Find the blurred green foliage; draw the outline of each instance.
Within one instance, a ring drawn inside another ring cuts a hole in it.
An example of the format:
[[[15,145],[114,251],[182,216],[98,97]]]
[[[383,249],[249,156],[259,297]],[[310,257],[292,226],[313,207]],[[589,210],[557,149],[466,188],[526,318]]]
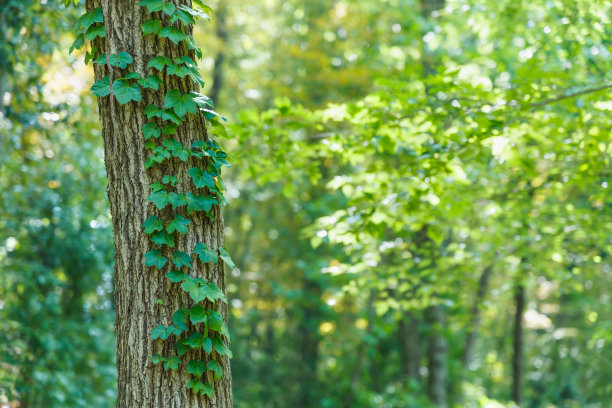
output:
[[[71,76],[69,83],[60,83],[56,79],[73,71],[66,63],[65,50],[57,48],[74,22],[75,15],[54,4],[46,5],[34,2],[9,1],[0,6],[1,44],[0,91],[0,143],[2,147],[0,157],[0,313],[0,404],[18,400],[21,407],[107,407],[112,405],[115,379],[113,316],[110,294],[112,289],[112,238],[104,189],[105,179],[94,100],[80,96],[81,82],[79,76]]]
[[[611,298],[610,113],[610,3],[602,0],[496,1],[339,0],[335,1],[226,0],[222,27],[198,27],[196,42],[212,45],[205,52],[206,78],[223,78],[217,110],[231,118],[227,150],[235,152],[227,183],[232,206],[226,211],[226,240],[238,267],[229,278],[234,392],[237,407],[430,407],[440,396],[431,383],[435,376],[449,407],[512,407],[513,322],[518,288],[524,288],[522,391],[525,407],[606,407],[612,399]],[[95,101],[80,94],[90,79],[75,58],[68,59],[63,44],[72,42],[66,27],[75,17],[59,6],[9,2],[12,13],[0,13],[4,35],[1,86],[5,93],[0,128],[3,171],[0,175],[0,395],[31,407],[111,406],[113,390],[111,246]],[[77,78],[73,86],[57,84],[69,77]],[[214,68],[213,60],[222,54],[224,63]]]

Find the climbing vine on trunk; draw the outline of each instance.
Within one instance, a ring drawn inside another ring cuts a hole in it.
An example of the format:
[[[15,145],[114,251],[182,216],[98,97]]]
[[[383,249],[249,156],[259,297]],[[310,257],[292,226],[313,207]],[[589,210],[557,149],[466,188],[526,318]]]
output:
[[[219,304],[227,301],[223,290],[214,283],[206,280],[193,273],[197,263],[196,256],[204,268],[227,265],[231,270],[235,267],[226,247],[213,248],[200,241],[192,248],[192,255],[176,249],[175,243],[194,226],[190,218],[201,211],[211,221],[220,214],[218,208],[226,205],[221,170],[223,166],[229,167],[229,157],[219,144],[204,132],[200,139],[186,146],[174,137],[181,126],[188,126],[187,119],[192,115],[202,115],[215,135],[225,135],[223,123],[226,119],[214,111],[213,100],[197,91],[184,93],[176,87],[161,93],[171,76],[192,82],[196,89],[205,84],[194,60],[202,57],[201,50],[196,46],[188,28],[199,18],[209,20],[208,13],[213,11],[200,1],[194,1],[201,9],[197,9],[163,0],[142,0],[137,4],[146,9],[149,17],[141,26],[142,36],[153,36],[170,41],[183,52],[180,56],[156,55],[149,58],[146,76],[130,69],[134,63],[134,58],[127,49],[113,54],[102,40],[108,34],[103,20],[107,12],[100,6],[84,14],[77,22],[78,35],[70,50],[79,49],[90,43],[90,49],[86,53],[85,62],[108,68],[108,74],[95,82],[91,88],[92,93],[99,98],[115,98],[120,105],[142,102],[144,92],[156,92],[154,99],[158,101],[143,108],[141,114],[147,121],[141,128],[147,154],[143,170],[158,179],[149,186],[148,200],[155,210],[142,225],[143,233],[147,235],[153,248],[144,255],[144,263],[148,268],[168,271],[166,278],[187,293],[191,301],[173,312],[172,323],[168,325],[160,324],[151,330],[151,341],[172,342],[173,348],[158,348],[174,352],[152,355],[153,364],[162,364],[165,370],[177,370],[184,364],[192,379],[184,385],[194,393],[212,397],[215,391],[214,384],[224,376],[222,357],[233,357],[229,347],[229,333]],[[181,175],[166,172],[174,167],[164,164],[179,161],[191,167],[184,176],[190,179],[192,192],[181,191]],[[116,128],[115,113],[111,102],[111,117]],[[157,306],[164,307],[164,299],[156,299]],[[187,355],[203,357],[187,359]],[[67,6],[72,0],[64,0]]]

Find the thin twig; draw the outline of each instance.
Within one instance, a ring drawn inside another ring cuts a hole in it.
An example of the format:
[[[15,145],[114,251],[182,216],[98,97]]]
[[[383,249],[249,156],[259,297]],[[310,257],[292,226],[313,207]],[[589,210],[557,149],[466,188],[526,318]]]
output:
[[[596,87],[583,89],[583,90],[572,93],[557,96],[557,97],[550,98],[530,104],[529,107],[539,107],[575,97],[604,90],[612,87],[612,81]]]

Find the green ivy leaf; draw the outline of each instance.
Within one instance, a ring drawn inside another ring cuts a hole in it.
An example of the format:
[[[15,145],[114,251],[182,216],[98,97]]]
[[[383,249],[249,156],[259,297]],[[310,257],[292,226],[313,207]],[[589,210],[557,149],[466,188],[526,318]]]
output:
[[[192,278],[188,278],[181,284],[181,288],[189,294],[194,301],[194,302],[198,303],[205,299],[207,295],[208,288],[203,288],[198,281]]]
[[[148,9],[149,13],[156,12],[154,11],[159,11],[165,2],[165,0],[142,0],[137,4],[140,6],[146,6]]]
[[[165,244],[166,245],[173,248],[175,245],[174,236],[166,233],[167,232],[162,231],[152,234],[150,238],[152,240],[151,241],[160,246]]]
[[[206,311],[202,306],[198,305],[195,305],[191,310],[190,315],[190,319],[193,324],[201,323],[206,321]]]
[[[165,191],[153,191],[149,196],[147,200],[151,202],[160,210],[166,207],[170,202],[169,198],[168,197],[168,193]]]
[[[119,67],[124,70],[127,66],[127,65],[132,63],[133,62],[133,58],[129,53],[125,52],[121,52],[118,54],[114,54],[110,55],[109,59],[111,66]]]
[[[176,114],[172,109],[166,109],[168,110],[164,110],[162,116],[162,120],[169,120],[176,124],[176,125],[180,125],[182,121],[182,119],[178,116]]]
[[[190,311],[189,309],[179,309],[174,313],[172,321],[176,324],[180,324],[178,323],[186,324]]]
[[[187,56],[180,56],[175,59],[175,63],[178,64],[184,64],[188,66],[194,66],[194,68],[197,64],[196,63],[191,57]]]
[[[175,10],[175,6],[171,3],[167,3],[163,0],[143,0],[138,3],[138,5],[147,7],[150,13],[158,11],[162,11],[168,15],[172,15]]]
[[[184,117],[188,112],[194,114],[197,112],[196,104],[194,102],[192,96],[188,94],[182,95],[178,89],[173,89],[167,93],[165,98],[164,105],[164,109],[173,108],[175,113],[180,117]]]
[[[164,140],[163,140],[162,144],[171,152],[178,150],[182,148],[182,144],[176,140],[172,138]]]
[[[192,95],[194,96],[193,100],[199,107],[204,108],[208,106],[212,108],[214,108],[214,104],[211,98],[207,96],[197,92],[191,91]]]
[[[187,385],[187,388],[192,390],[196,395],[199,393],[204,393],[205,388],[205,384],[204,384],[200,381],[196,379],[191,379]]]
[[[161,131],[158,126],[155,122],[149,122],[143,126],[142,129],[146,141],[152,137],[156,138],[160,136],[161,135]]]
[[[194,249],[194,253],[198,255],[200,259],[203,263],[214,262],[212,263],[217,263],[218,259],[218,256],[216,251],[209,249],[207,245],[203,243],[198,243]]]
[[[146,78],[138,80],[138,83],[144,88],[151,88],[155,90],[158,90],[160,85],[163,83],[161,79],[158,76],[154,75],[150,75],[146,77]]]
[[[93,61],[93,63],[99,65],[103,65],[107,64],[107,57],[105,53],[104,53],[101,55]]]
[[[106,76],[101,79],[97,81],[92,85],[91,90],[94,96],[101,97],[108,96],[110,93],[110,80],[109,76]]]
[[[225,295],[218,286],[211,282],[207,285],[209,289],[208,294],[209,292],[209,298],[213,303],[217,300],[221,300],[225,303],[227,303],[227,299],[226,299]]]
[[[162,27],[158,34],[158,37],[163,38],[167,38],[175,44],[177,44],[181,41],[187,41],[188,39],[187,35],[179,28],[177,28],[172,26]]]
[[[208,382],[207,381],[204,385],[203,389],[201,389],[200,393],[203,395],[208,396],[206,397],[211,398],[214,396],[215,390],[213,386]]]
[[[224,325],[224,321],[222,315],[217,312],[211,309],[208,313],[208,319],[207,317],[208,324],[210,329],[214,331],[221,332]]]
[[[197,332],[192,334],[186,339],[185,340],[185,344],[187,345],[192,349],[196,349],[203,346],[206,338],[202,333],[197,333]]]
[[[102,23],[104,20],[102,8],[98,7],[92,11],[84,14],[78,19],[75,27],[77,30],[80,29],[86,30],[95,23]]]
[[[174,271],[165,275],[169,280],[176,283],[177,282],[181,282],[187,278],[187,275],[180,271]]]
[[[167,372],[168,369],[177,370],[181,362],[180,358],[177,356],[171,356],[164,364],[164,368]]]
[[[188,67],[184,66],[175,65],[171,65],[167,67],[167,71],[168,75],[173,75],[181,77],[179,78],[183,78],[188,75],[189,75],[191,71]]]
[[[160,354],[156,354],[152,356],[152,360],[153,364],[160,364],[158,363],[163,362],[167,361],[167,358],[160,355]]]
[[[171,18],[171,22],[173,23],[179,20],[184,24],[186,25],[193,24],[195,23],[195,19],[188,13],[184,12],[184,11],[179,9],[173,14]]]
[[[207,187],[212,188],[216,187],[214,176],[210,173],[206,172],[199,168],[193,168],[188,171],[188,173],[192,178],[197,188],[202,188]]]
[[[179,357],[181,357],[192,348],[189,345],[185,344],[185,339],[181,339],[176,342],[174,346],[176,350]]]
[[[151,338],[152,340],[159,339],[165,340],[166,339],[173,333],[173,326],[171,326],[167,328],[162,325],[160,325],[155,328],[151,330]]]
[[[172,192],[168,194],[168,199],[171,205],[175,208],[185,205],[186,205],[186,199],[184,194],[180,194],[173,192]]]
[[[83,34],[79,34],[74,41],[71,46],[69,50],[69,54],[70,54],[76,49],[80,49],[84,46],[85,42],[85,35]]]
[[[212,206],[218,204],[217,200],[211,195],[195,195],[191,193],[187,193],[186,197],[188,216],[198,211],[203,211],[207,213],[211,210]]]
[[[165,66],[168,65],[172,65],[172,60],[168,57],[163,56],[159,56],[154,58],[148,63],[147,68],[148,69],[154,68],[158,70],[158,71],[162,71]]]
[[[149,120],[153,117],[161,117],[163,112],[163,111],[156,106],[152,104],[146,107],[143,112],[147,117]]]
[[[209,354],[212,353],[213,347],[213,345],[210,338],[206,337],[204,340],[202,347],[205,352]]]
[[[187,372],[193,375],[197,378],[201,377],[204,373],[206,371],[206,367],[205,362],[196,360],[191,360],[188,364]]]
[[[152,215],[154,216],[151,216],[143,223],[142,228],[143,226],[145,234],[150,234],[156,231],[161,231],[163,228],[163,223],[156,215]]]
[[[179,150],[174,152],[173,151],[173,156],[179,159],[184,162],[187,161],[190,156],[191,155],[189,150],[183,148]]]
[[[189,255],[181,251],[175,251],[172,256],[171,259],[174,264],[177,268],[180,268],[184,266],[191,267],[190,263],[191,263],[192,259]]]
[[[210,17],[204,11],[196,9],[193,9],[189,7],[184,5],[179,5],[179,9],[188,13],[194,17],[201,18],[203,18],[209,21],[210,21]]]
[[[210,119],[209,122],[212,128],[211,130],[214,135],[220,137],[228,137],[227,132],[224,125],[215,117],[215,118]]]
[[[105,38],[106,36],[105,25],[96,25],[98,26],[93,26],[89,27],[85,33],[85,38],[88,40],[93,41],[96,37]]]
[[[190,220],[179,214],[175,214],[174,219],[166,226],[166,231],[171,234],[176,231],[182,234],[186,234],[188,231],[188,225],[192,223]]]
[[[145,265],[149,267],[155,266],[159,269],[163,268],[167,261],[167,258],[163,256],[160,250],[155,249],[150,251],[145,254]]]
[[[137,84],[130,84],[127,80],[123,79],[118,79],[113,84],[113,92],[118,102],[123,105],[131,101],[141,101],[141,95],[140,90]]]
[[[227,118],[223,116],[213,110],[201,107],[200,109],[203,113],[204,111],[204,115],[207,120],[210,120],[216,117],[217,117],[223,120],[223,121],[227,121]]]
[[[94,46],[93,46],[90,51],[86,51],[84,61],[86,65],[94,58],[98,51],[98,48]]]
[[[142,26],[142,31],[144,35],[154,34],[158,34],[162,27],[162,24],[160,20],[156,19],[150,19],[143,23]]]
[[[139,73],[135,72],[130,72],[123,78],[126,79],[136,79],[141,80],[141,77]]]
[[[235,269],[235,265],[233,261],[230,256],[229,252],[224,248],[219,248],[219,253],[221,258],[231,270]]]
[[[215,337],[211,339],[213,346],[216,352],[221,356],[226,355],[230,358],[232,358],[233,354],[226,345],[221,338],[217,337]]]
[[[216,381],[223,377],[223,371],[222,367],[218,362],[214,360],[210,360],[208,363],[208,369],[213,372],[214,378],[215,382]]]
[[[166,189],[166,187],[161,183],[157,181],[149,185],[149,190],[150,188],[153,192],[162,190],[165,191]],[[149,143],[154,144],[154,142],[151,142]],[[147,144],[149,144],[148,142]]]
[[[178,179],[176,176],[170,175],[164,175],[162,179],[162,183],[165,184],[170,184],[173,186],[174,186],[178,183]]]
[[[172,124],[166,124],[162,129],[162,134],[165,135],[171,135],[176,133],[177,128],[178,127]]]

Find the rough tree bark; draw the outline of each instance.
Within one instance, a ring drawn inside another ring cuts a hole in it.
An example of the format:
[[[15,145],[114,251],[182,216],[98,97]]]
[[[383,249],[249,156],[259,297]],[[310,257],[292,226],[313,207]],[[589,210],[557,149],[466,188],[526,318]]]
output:
[[[202,350],[188,352],[182,359],[183,363],[178,370],[164,371],[162,364],[154,365],[151,359],[154,354],[175,355],[174,342],[149,339],[151,330],[160,324],[169,325],[176,309],[194,306],[188,295],[163,276],[171,270],[170,262],[161,270],[145,267],[144,254],[153,247],[141,226],[149,216],[160,213],[147,199],[149,195],[149,184],[162,179],[162,175],[175,175],[180,180],[175,189],[181,192],[196,192],[187,171],[200,163],[193,156],[186,163],[174,158],[147,170],[143,167],[147,154],[141,128],[147,121],[142,110],[149,104],[162,106],[165,93],[172,89],[179,89],[183,95],[199,89],[188,78],[182,79],[160,73],[163,83],[158,91],[142,89],[142,101],[119,105],[112,95],[98,98],[108,180],[108,194],[112,219],[115,251],[114,295],[116,315],[118,392],[117,408],[232,408],[231,372],[228,357],[220,359],[224,372],[223,378],[215,384],[216,393],[212,399],[194,395],[187,387],[190,377],[186,370],[186,362],[192,359],[207,360]],[[87,9],[102,8],[107,35],[105,39],[97,39],[94,44],[108,55],[126,51],[132,55],[134,62],[124,70],[103,65],[95,65],[96,81],[109,74],[112,81],[132,70],[146,77],[147,63],[156,56],[168,56],[174,58],[185,55],[193,56],[182,43],[176,44],[152,35],[144,37],[141,31],[141,24],[150,18],[146,8],[138,5],[139,0],[87,0]],[[202,211],[189,216],[189,232],[176,237],[176,249],[192,255],[195,244],[202,242],[214,250],[223,245],[223,223],[220,208],[213,207],[214,221],[209,221]],[[189,115],[173,137],[186,146],[190,146],[197,140],[206,140],[207,134],[204,117]],[[189,272],[216,284],[226,293],[225,277],[222,262],[204,265],[194,258],[193,267]],[[191,0],[172,0],[174,4],[191,6]],[[227,321],[227,307],[222,303],[218,310]],[[163,305],[157,304],[156,299],[163,299]],[[174,211],[168,208],[161,210],[162,215],[167,211]]]

